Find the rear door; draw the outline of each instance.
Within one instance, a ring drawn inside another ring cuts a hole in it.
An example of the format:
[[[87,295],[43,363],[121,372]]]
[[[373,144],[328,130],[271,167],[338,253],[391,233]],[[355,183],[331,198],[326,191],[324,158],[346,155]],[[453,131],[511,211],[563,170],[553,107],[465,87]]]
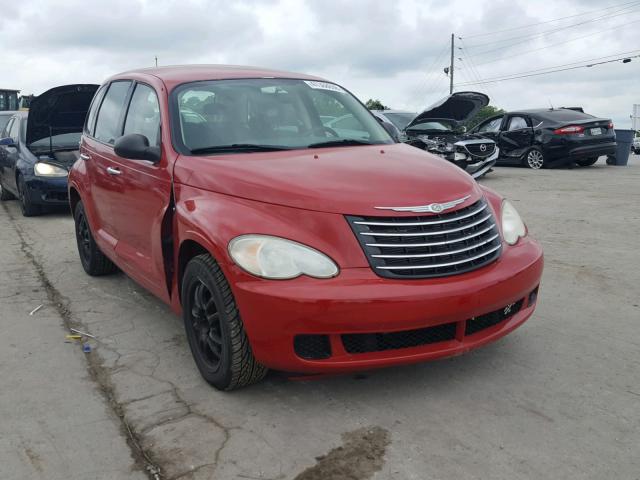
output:
[[[504,125],[504,130],[499,133],[498,145],[503,155],[512,158],[520,158],[525,151],[529,149],[533,143],[534,135],[530,117],[523,115],[509,115]]]
[[[95,110],[93,105],[89,112],[85,133],[80,151],[80,156],[86,163],[89,176],[91,193],[85,201],[91,202],[90,211],[94,225],[96,239],[102,248],[114,253],[117,241],[111,205],[114,197],[122,186],[121,182],[114,175],[110,174],[108,169],[115,155],[113,149],[114,142],[121,134],[126,103],[133,85],[132,80],[112,82],[97,94],[94,100]]]
[[[162,242],[163,234],[163,220],[171,199],[172,185],[166,157],[157,163],[141,160],[133,160],[120,157],[114,154],[109,158],[107,167],[112,174],[112,181],[118,184],[118,188],[111,190],[109,196],[114,234],[117,239],[116,253],[121,264],[133,278],[159,297],[169,301]],[[141,134],[147,138],[150,146],[161,146],[161,128],[159,95],[152,86],[141,82],[135,82],[123,122],[122,135]]]

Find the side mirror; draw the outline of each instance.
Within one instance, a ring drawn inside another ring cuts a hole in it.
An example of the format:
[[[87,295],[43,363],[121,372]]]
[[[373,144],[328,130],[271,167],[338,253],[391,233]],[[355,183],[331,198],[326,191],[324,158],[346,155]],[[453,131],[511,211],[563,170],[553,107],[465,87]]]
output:
[[[157,164],[161,158],[161,152],[159,147],[153,147],[149,146],[149,142],[146,136],[139,134],[127,134],[117,139],[114,146],[114,150],[117,155],[124,158],[139,160],[146,160]]]
[[[8,137],[0,139],[0,145],[5,146],[11,147],[15,147],[16,145],[14,140],[10,137]]]

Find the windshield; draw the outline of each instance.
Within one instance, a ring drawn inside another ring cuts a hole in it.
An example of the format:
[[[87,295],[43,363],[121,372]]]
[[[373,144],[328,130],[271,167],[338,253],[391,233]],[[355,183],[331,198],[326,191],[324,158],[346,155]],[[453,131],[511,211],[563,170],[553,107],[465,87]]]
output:
[[[400,130],[403,130],[416,115],[415,113],[410,113],[385,113],[385,117],[395,126]]]
[[[75,149],[79,149],[79,143],[82,133],[80,132],[74,132],[54,135],[51,138],[47,137],[32,142],[28,147],[32,150],[44,150],[48,151],[51,145],[54,150]]]
[[[290,79],[239,79],[196,82],[179,86],[174,94],[174,102],[177,102],[178,118],[174,127],[174,137],[178,146],[186,153],[238,152],[287,149],[297,149],[327,146],[347,146],[351,145],[393,143],[392,139],[365,107],[341,87],[331,83]]]
[[[444,132],[455,131],[459,128],[457,124],[454,120],[449,121],[445,120],[440,120],[436,121],[428,121],[416,124],[411,126],[410,130],[428,131],[435,132]]]

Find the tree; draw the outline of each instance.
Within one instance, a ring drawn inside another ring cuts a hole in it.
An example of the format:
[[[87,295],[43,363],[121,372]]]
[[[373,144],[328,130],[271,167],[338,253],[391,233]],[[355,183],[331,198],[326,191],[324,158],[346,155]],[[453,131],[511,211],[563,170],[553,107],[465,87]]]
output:
[[[493,116],[501,114],[506,113],[506,111],[500,108],[490,105],[486,105],[488,106],[483,107],[471,118],[466,121],[463,125],[469,129],[481,123],[485,120]]]
[[[379,100],[377,99],[370,99],[365,102],[366,107],[370,110],[385,110],[390,108],[386,106]]]

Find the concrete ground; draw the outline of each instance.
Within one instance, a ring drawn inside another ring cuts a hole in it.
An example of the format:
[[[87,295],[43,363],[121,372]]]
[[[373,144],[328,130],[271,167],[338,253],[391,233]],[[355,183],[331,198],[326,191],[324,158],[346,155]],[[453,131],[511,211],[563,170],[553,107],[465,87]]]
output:
[[[595,167],[538,171],[516,168],[498,168],[481,182],[509,196],[545,249],[546,265],[537,312],[523,327],[496,343],[461,357],[420,365],[310,381],[291,381],[274,373],[257,386],[224,394],[209,387],[200,377],[191,358],[179,317],[123,275],[91,279],[83,273],[77,256],[71,217],[63,212],[31,219],[21,217],[16,202],[6,202],[0,212],[0,479],[117,479],[121,478],[206,479],[399,479],[639,479],[640,467],[640,158],[634,156],[628,168],[607,167],[602,160]],[[82,353],[81,346],[63,342],[72,326],[95,335],[91,353]],[[41,303],[43,308],[29,315]]]

